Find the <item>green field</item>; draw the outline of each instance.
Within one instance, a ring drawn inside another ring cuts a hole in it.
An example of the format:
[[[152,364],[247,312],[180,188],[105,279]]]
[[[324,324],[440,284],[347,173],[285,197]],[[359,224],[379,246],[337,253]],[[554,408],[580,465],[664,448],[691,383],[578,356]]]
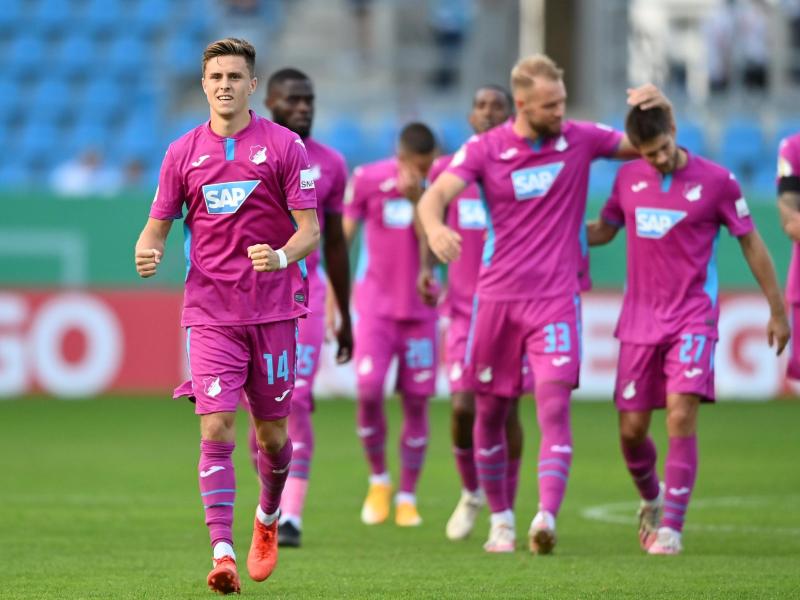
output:
[[[575,454],[573,475],[559,523],[559,544],[553,557],[532,557],[522,548],[512,555],[485,555],[481,548],[488,526],[482,521],[474,538],[462,543],[448,543],[442,530],[459,492],[448,440],[448,406],[441,401],[432,405],[432,440],[418,495],[423,527],[404,531],[390,524],[368,528],[359,522],[359,509],[366,487],[366,469],[354,432],[354,403],[321,401],[316,416],[317,448],[307,506],[302,550],[283,550],[273,578],[258,585],[247,578],[244,564],[258,489],[241,434],[236,456],[239,489],[235,525],[236,547],[242,563],[243,597],[289,598],[800,598],[800,403],[730,404],[702,408],[700,420],[700,471],[684,537],[685,553],[678,557],[647,557],[639,551],[634,523],[635,495],[618,452],[613,409],[608,403],[582,403],[574,406]],[[0,469],[0,555],[4,560],[0,596],[5,599],[84,598],[211,598],[204,585],[211,558],[197,487],[197,423],[188,404],[151,398],[106,398],[82,403],[36,399],[0,402]],[[517,509],[518,529],[523,534],[535,510],[535,433],[531,402],[524,403],[524,416],[528,437]],[[397,401],[391,401],[390,444],[395,449],[398,424]],[[663,424],[655,428],[660,449],[664,447]]]

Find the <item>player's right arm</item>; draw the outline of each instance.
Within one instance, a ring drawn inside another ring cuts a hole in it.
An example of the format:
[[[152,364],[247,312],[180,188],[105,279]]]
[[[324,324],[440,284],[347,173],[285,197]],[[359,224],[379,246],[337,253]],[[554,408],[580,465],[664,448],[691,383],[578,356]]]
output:
[[[157,267],[163,254],[166,240],[172,224],[172,220],[163,220],[150,217],[140,235],[135,247],[135,264],[137,272],[141,277],[146,278],[156,275]]]
[[[425,192],[419,202],[418,211],[420,221],[428,241],[429,247],[441,262],[447,263],[457,259],[461,251],[461,236],[445,224],[445,213],[447,206],[467,187],[467,182],[452,173],[443,172]]]
[[[586,223],[587,241],[589,246],[595,246],[607,244],[613,240],[617,234],[620,228],[624,227],[624,215],[619,198],[619,173],[614,182],[610,196],[603,207],[599,219]]]
[[[618,232],[619,228],[601,219],[593,221],[587,222],[586,226],[588,246],[597,246],[609,243],[614,239]]]

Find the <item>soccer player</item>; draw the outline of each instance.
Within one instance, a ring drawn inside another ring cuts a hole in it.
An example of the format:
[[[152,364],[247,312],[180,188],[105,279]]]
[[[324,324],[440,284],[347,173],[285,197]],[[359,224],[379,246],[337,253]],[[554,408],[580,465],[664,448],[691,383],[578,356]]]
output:
[[[385,459],[386,422],[384,408],[384,382],[392,357],[398,357],[397,389],[401,393],[403,421],[400,443],[400,487],[395,499],[395,523],[404,527],[422,524],[416,505],[416,486],[424,461],[428,437],[428,399],[435,391],[436,369],[436,310],[421,300],[416,291],[421,259],[420,243],[415,230],[414,203],[419,200],[424,182],[435,156],[436,142],[431,130],[422,123],[409,123],[400,132],[396,156],[356,168],[345,201],[344,229],[348,242],[353,239],[360,224],[364,224],[355,289],[356,314],[355,339],[355,359],[357,379],[358,430],[370,468],[369,490],[361,512],[361,520],[368,525],[384,522],[389,516],[392,486]]]
[[[293,68],[284,68],[272,74],[268,81],[265,103],[274,122],[295,132],[303,140],[311,166],[317,197],[317,216],[322,230],[326,270],[338,305],[341,321],[337,334],[338,342],[337,363],[350,361],[353,347],[349,307],[350,286],[348,252],[342,226],[343,198],[347,181],[347,166],[341,154],[311,137],[315,99],[313,83],[305,73]],[[311,419],[313,404],[312,391],[324,335],[325,296],[327,287],[326,278],[321,266],[319,252],[315,250],[305,259],[308,271],[310,316],[299,321],[297,344],[297,375],[288,424],[289,436],[293,443],[293,455],[288,477],[281,501],[281,515],[278,530],[278,545],[300,547],[303,512],[314,445],[314,437]]]
[[[419,206],[420,218],[433,253],[445,263],[456,259],[461,251],[462,237],[443,222],[445,207],[473,181],[481,186],[489,213],[489,226],[473,310],[467,354],[476,387],[475,455],[478,477],[492,513],[489,538],[484,547],[489,552],[513,552],[515,545],[515,525],[504,475],[508,466],[504,427],[513,399],[521,394],[522,357],[526,355],[533,373],[538,422],[541,432],[538,467],[540,507],[529,528],[529,547],[533,553],[551,553],[555,543],[555,522],[564,494],[573,453],[569,413],[571,390],[579,384],[579,283],[580,241],[591,161],[601,157],[635,157],[636,151],[622,134],[596,123],[564,121],[566,94],[561,70],[544,54],[521,59],[512,70],[510,81],[517,115],[506,123],[470,139],[455,155],[446,171],[425,192]],[[629,102],[648,106],[667,103],[656,87],[649,85],[629,91]]]
[[[472,532],[478,513],[486,502],[478,482],[474,455],[472,433],[475,417],[474,384],[464,362],[474,295],[487,231],[486,211],[478,187],[472,183],[452,202],[447,214],[447,223],[462,238],[462,252],[460,257],[448,265],[447,289],[439,311],[450,320],[445,340],[445,354],[452,401],[451,428],[454,455],[462,486],[461,497],[446,527],[446,536],[452,540],[463,540]],[[507,90],[499,86],[487,85],[476,90],[468,120],[475,133],[482,133],[508,120],[513,112],[513,99]],[[509,455],[506,477],[509,500],[512,507],[516,493],[522,448],[522,432],[518,415],[518,399],[514,398],[505,428]],[[429,174],[429,180],[434,181],[446,168],[452,159],[452,155],[437,157]]]
[[[717,294],[716,251],[720,229],[724,225],[739,241],[743,255],[769,303],[771,313],[766,329],[768,341],[781,353],[789,338],[789,328],[772,260],[751,219],[747,205],[735,177],[723,167],[676,146],[674,122],[667,110],[656,108],[645,111],[633,107],[628,113],[625,126],[628,137],[643,157],[622,166],[599,220],[589,224],[588,239],[591,246],[611,242],[621,227],[626,227],[627,273],[623,305],[615,335],[621,342],[614,397],[619,414],[620,442],[627,467],[642,499],[639,532],[641,546],[651,554],[678,554],[682,551],[681,534],[698,467],[696,430],[699,404],[714,401],[714,357],[719,311]],[[648,433],[653,409],[665,408],[669,443],[666,457],[664,486],[660,488],[656,465],[656,448]]]
[[[800,185],[800,132],[781,140],[779,147],[777,177],[778,205],[783,229],[792,241],[792,255],[787,277],[786,297],[790,307],[790,321],[795,329],[800,320],[800,245]],[[790,349],[787,376],[792,379],[800,379],[800,336],[794,334]]]
[[[206,580],[211,589],[221,593],[240,592],[231,528],[236,487],[233,463],[235,411],[243,390],[247,394],[259,443],[258,468],[261,488],[247,565],[250,576],[260,582],[271,575],[277,560],[277,530],[280,500],[292,456],[292,444],[286,433],[295,378],[296,320],[308,313],[302,259],[316,247],[319,237],[313,176],[300,136],[249,111],[249,98],[256,89],[254,48],[244,40],[229,38],[212,43],[203,51],[202,86],[210,106],[210,120],[170,144],[162,164],[158,187],[147,223],[135,247],[136,270],[143,277],[155,276],[173,220],[181,217],[185,205],[185,248],[187,267],[182,323],[186,329],[192,389],[200,419],[199,487],[213,551],[213,567]]]

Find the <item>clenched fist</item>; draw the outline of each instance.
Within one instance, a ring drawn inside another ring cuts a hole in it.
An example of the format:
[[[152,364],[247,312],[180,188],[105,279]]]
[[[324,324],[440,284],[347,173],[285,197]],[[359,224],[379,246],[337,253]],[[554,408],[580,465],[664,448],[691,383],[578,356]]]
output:
[[[144,249],[137,248],[135,251],[135,263],[137,272],[141,277],[146,278],[150,277],[156,274],[157,266],[160,262],[162,254],[160,251],[152,248]]]
[[[253,268],[256,272],[273,272],[280,269],[280,260],[278,254],[267,244],[257,244],[247,247],[248,257],[252,260]]]

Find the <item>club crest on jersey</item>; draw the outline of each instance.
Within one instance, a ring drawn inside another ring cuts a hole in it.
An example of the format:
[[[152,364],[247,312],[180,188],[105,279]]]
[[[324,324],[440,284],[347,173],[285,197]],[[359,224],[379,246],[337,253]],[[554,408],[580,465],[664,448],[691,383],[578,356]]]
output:
[[[383,221],[385,226],[391,228],[405,228],[411,226],[413,219],[413,206],[410,201],[404,198],[398,198],[394,199],[387,199],[383,206]]]
[[[521,201],[544,196],[549,191],[564,165],[564,162],[558,162],[536,167],[532,167],[513,171],[511,175],[515,196],[517,200]]]
[[[684,188],[683,196],[690,202],[694,202],[701,199],[703,187],[702,184],[688,183]]]
[[[480,230],[486,229],[487,225],[487,213],[482,201],[477,199],[462,198],[458,202],[458,224],[461,229]]]
[[[209,214],[231,214],[235,213],[252,193],[259,183],[259,179],[203,185],[202,190],[207,208]]]
[[[664,237],[679,222],[686,217],[687,213],[683,211],[661,209],[642,207],[635,208],[636,227],[637,235],[644,238],[659,239]]]
[[[266,160],[266,147],[260,145],[250,146],[250,155],[249,157],[250,161],[257,165],[263,164]]]

